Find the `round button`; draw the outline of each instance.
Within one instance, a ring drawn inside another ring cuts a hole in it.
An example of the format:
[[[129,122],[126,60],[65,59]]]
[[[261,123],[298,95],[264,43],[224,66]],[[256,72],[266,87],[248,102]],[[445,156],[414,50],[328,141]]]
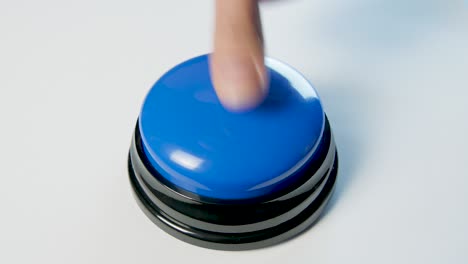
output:
[[[317,93],[311,84],[298,72],[282,62],[268,58],[265,61],[270,78],[268,95],[260,106],[250,111],[242,113],[233,113],[223,108],[215,93],[210,77],[207,54],[184,62],[170,70],[157,81],[148,94],[144,101],[139,118],[139,127],[144,152],[152,167],[158,171],[161,176],[177,187],[197,195],[211,198],[232,200],[256,198],[279,191],[294,183],[300,175],[299,170],[312,160],[322,136],[325,124],[325,116]]]

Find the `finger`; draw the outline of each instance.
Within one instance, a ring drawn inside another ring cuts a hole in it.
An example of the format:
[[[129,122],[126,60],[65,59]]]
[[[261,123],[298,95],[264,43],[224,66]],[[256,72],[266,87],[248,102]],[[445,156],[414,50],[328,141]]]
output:
[[[262,35],[258,3],[256,0],[216,0],[216,16],[214,42],[214,51],[210,58],[210,64],[212,79],[216,92],[221,102],[226,108],[236,111],[248,110],[258,105],[263,99],[267,92],[267,76],[264,61],[264,56]]]

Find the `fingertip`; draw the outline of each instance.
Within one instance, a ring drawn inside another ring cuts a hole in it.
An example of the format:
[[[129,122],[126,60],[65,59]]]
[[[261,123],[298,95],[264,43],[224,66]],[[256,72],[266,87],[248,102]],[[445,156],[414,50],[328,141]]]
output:
[[[227,109],[234,112],[243,112],[248,111],[258,106],[263,100],[268,92],[267,85],[267,77],[264,68],[263,62],[259,65],[254,60],[240,57],[228,57],[218,56],[215,54],[210,57],[211,72],[213,84],[217,95],[222,105]]]

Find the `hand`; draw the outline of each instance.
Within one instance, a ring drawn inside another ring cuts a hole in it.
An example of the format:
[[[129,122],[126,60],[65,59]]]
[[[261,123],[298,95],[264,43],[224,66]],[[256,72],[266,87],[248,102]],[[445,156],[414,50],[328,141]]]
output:
[[[214,51],[210,58],[210,65],[212,80],[216,93],[224,107],[232,111],[243,111],[251,109],[255,107],[262,102],[267,92],[268,84],[267,86],[268,79],[264,62],[263,40],[259,10],[257,0],[216,0],[216,11],[214,41]]]

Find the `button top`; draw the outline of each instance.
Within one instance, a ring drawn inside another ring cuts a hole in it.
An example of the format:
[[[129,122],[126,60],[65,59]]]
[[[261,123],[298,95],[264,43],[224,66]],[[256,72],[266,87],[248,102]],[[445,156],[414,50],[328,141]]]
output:
[[[244,199],[255,198],[278,191],[287,186],[299,176],[294,173],[313,157],[316,148],[322,136],[325,118],[321,103],[315,90],[305,78],[292,68],[276,60],[267,57],[265,61],[270,78],[269,93],[263,103],[256,109],[243,113],[232,113],[223,108],[216,95],[210,79],[207,54],[189,60],[173,68],[158,80],[149,92],[143,104],[139,119],[139,127],[145,153],[153,167],[165,178],[173,184],[195,194],[216,199]]]

